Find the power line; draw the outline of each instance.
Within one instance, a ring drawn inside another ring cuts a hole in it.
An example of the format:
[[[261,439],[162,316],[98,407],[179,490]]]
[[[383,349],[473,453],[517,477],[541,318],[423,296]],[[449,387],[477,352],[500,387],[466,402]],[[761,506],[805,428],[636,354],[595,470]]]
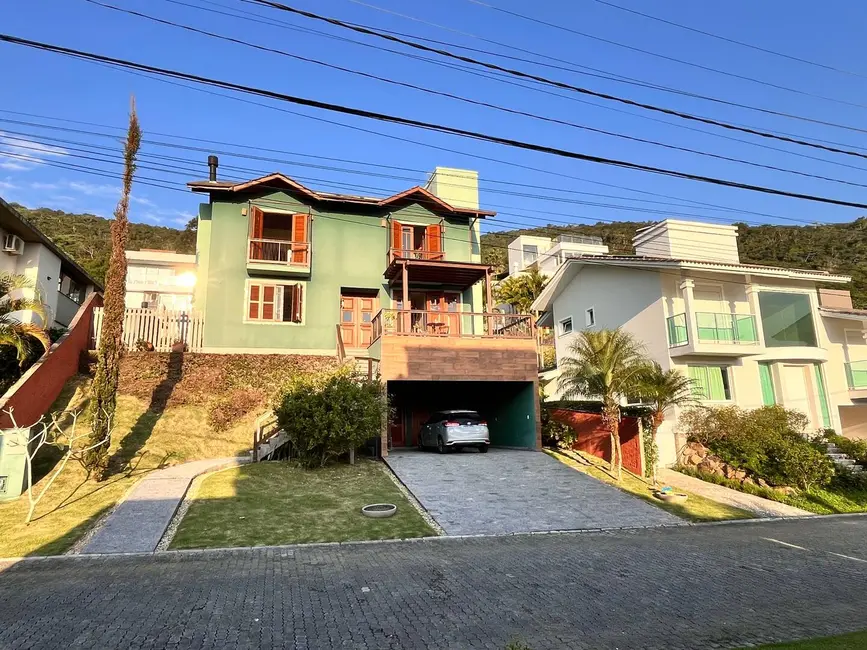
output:
[[[81,59],[112,64],[120,67],[149,72],[250,94],[257,95],[304,106],[381,121],[480,140],[515,148],[540,152],[561,157],[653,173],[740,189],[843,206],[867,209],[867,204],[765,187],[631,162],[586,154],[487,134],[480,132],[371,111],[277,92],[134,62],[7,35],[0,34],[1,41]]]
[[[851,186],[867,188],[867,184],[860,183],[747,160],[610,131],[606,130],[503,106],[421,86],[333,64],[274,48],[212,32],[140,12],[119,7],[94,0],[84,0],[98,6],[155,22],[262,51],[277,54],[301,61],[390,84],[511,114],[627,140],[711,158],[804,177]]]
[[[867,75],[817,62],[755,45],[724,36],[649,14],[627,7],[605,0],[593,0],[597,3],[678,28],[750,49],[827,70],[867,79]]]

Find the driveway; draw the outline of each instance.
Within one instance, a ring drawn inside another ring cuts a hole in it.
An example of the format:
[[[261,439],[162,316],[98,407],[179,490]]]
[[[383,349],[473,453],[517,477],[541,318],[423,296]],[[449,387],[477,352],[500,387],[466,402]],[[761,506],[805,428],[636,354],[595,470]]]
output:
[[[542,531],[652,526],[684,523],[679,518],[569,467],[543,453],[517,450],[490,449],[489,453],[481,454],[473,450],[444,454],[405,450],[390,452],[387,462],[394,472],[449,535],[497,534]]]

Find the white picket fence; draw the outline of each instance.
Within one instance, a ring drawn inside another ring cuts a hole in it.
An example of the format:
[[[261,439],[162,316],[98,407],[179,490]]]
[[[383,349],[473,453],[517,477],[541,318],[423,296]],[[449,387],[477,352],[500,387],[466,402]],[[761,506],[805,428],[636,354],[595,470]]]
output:
[[[204,335],[204,316],[194,311],[184,312],[136,308],[125,310],[123,329],[123,343],[128,351],[137,351],[139,342],[150,343],[157,352],[169,352],[176,341],[183,341],[186,345],[186,352],[196,352],[202,350]],[[93,347],[97,349],[102,330],[104,309],[94,308],[92,337]]]

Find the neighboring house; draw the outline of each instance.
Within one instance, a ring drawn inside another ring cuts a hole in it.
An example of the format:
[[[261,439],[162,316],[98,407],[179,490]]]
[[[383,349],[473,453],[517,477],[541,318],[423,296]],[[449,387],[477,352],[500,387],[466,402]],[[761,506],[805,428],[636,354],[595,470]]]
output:
[[[39,323],[40,319],[31,312],[20,312],[19,317],[22,322],[35,322],[46,327],[59,326],[65,327],[69,325],[88,294],[103,289],[86,271],[58,248],[51,240],[21,216],[13,207],[0,198],[0,267],[0,271],[24,275],[33,282],[47,308],[49,323]],[[33,290],[23,290],[28,297],[32,297]]]
[[[180,254],[173,251],[148,249],[143,249],[138,251],[126,250],[127,265],[126,286],[126,305],[127,309],[136,308],[159,309],[187,312],[191,310],[194,288],[196,281],[196,255]]]
[[[572,235],[561,235],[553,239],[544,237],[521,235],[508,244],[508,275],[514,275],[534,266],[538,268],[541,274],[550,278],[566,260],[583,255],[598,255],[607,254],[609,250],[600,237],[594,236]]]
[[[241,183],[216,180],[217,161],[212,156],[210,179],[188,183],[193,191],[209,195],[210,201],[200,207],[197,243],[198,274],[193,305],[204,317],[204,351],[338,355],[372,359],[386,385],[397,416],[383,436],[382,449],[416,444],[419,427],[434,410],[475,409],[487,417],[494,445],[534,448],[540,446],[536,358],[532,324],[527,316],[489,313],[491,268],[480,261],[480,221],[495,214],[479,208],[477,174],[471,171],[436,168],[425,187],[414,187],[386,198],[351,196],[313,190],[279,173]]]
[[[736,227],[674,220],[666,220],[639,231],[634,239],[635,255],[591,255],[569,260],[559,269],[532,308],[546,312],[540,322],[554,326],[557,359],[562,361],[576,332],[589,328],[623,328],[645,343],[647,354],[666,369],[675,368],[694,379],[704,405],[737,405],[748,409],[776,403],[805,412],[813,429],[829,427],[853,437],[867,437],[867,311],[853,309],[848,291],[817,288],[829,284],[845,285],[851,278],[820,271],[740,264]],[[661,461],[674,463],[677,443],[673,434],[677,412],[667,417],[659,436]]]

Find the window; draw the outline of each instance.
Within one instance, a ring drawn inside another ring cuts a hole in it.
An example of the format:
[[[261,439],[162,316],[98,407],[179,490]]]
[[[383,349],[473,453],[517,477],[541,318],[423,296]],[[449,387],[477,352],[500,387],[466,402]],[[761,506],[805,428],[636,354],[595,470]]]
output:
[[[596,324],[595,317],[595,309],[596,308],[592,307],[585,310],[585,323],[586,327],[592,327]]]
[[[0,476],[0,494],[6,494],[7,490],[7,486],[8,478],[7,476]]]
[[[770,406],[776,404],[775,392],[771,368],[771,364],[766,362],[761,362],[758,364],[759,370],[763,405]]]
[[[571,333],[573,330],[572,318],[570,317],[560,321],[560,334],[565,335]]]
[[[522,248],[523,258],[523,264],[526,266],[535,262],[538,257],[538,246],[530,244],[524,244]]]
[[[688,370],[689,377],[693,380],[693,394],[700,399],[714,401],[731,401],[731,392],[729,376],[729,370],[728,366],[698,365],[689,365]]]
[[[85,296],[85,287],[79,284],[70,277],[61,272],[58,283],[58,291],[80,305],[83,301]]]
[[[781,347],[802,346],[815,347],[817,342],[812,315],[812,309],[809,295],[800,293],[766,292],[759,292],[759,303],[764,334],[765,344],[769,347]]]
[[[302,308],[303,288],[301,284],[289,285],[282,285],[258,283],[249,283],[247,293],[247,299],[246,320],[258,322],[285,322],[302,323]]]

